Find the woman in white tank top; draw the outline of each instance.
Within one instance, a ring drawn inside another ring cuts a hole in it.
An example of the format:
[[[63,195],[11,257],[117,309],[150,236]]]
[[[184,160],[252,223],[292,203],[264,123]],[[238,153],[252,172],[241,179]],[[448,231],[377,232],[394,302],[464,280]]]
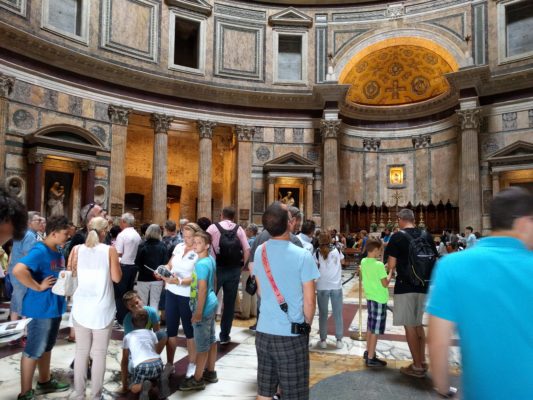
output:
[[[101,399],[106,360],[106,356],[116,310],[114,297],[113,282],[118,283],[122,277],[117,253],[115,249],[103,243],[107,230],[108,223],[103,217],[97,217],[90,220],[85,244],[77,246],[72,250],[69,260],[69,268],[76,271],[78,279],[78,286],[73,296],[72,312],[76,337],[76,350],[74,368],[74,392],[71,398],[78,399],[85,399],[86,369],[89,359],[89,353],[92,357],[91,382],[92,399]]]

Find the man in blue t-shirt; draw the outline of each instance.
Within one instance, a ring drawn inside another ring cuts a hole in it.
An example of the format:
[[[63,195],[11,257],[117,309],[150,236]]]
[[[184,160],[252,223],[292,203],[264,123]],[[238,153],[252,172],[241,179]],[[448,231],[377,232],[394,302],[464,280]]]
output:
[[[272,238],[258,247],[254,259],[254,271],[258,284],[258,291],[261,295],[260,316],[257,326],[256,345],[258,360],[258,400],[271,400],[279,384],[284,399],[301,399],[309,397],[309,363],[308,330],[313,319],[316,305],[315,292],[315,280],[319,278],[318,268],[310,252],[291,243],[289,227],[289,214],[285,205],[275,202],[267,208],[262,218],[263,225]]]
[[[65,311],[66,305],[65,297],[55,295],[51,290],[60,272],[65,269],[65,262],[60,247],[64,245],[68,237],[69,222],[65,216],[53,216],[48,219],[46,226],[46,240],[36,243],[29,253],[16,264],[13,271],[15,276],[28,290],[23,300],[22,311],[23,315],[32,319],[27,328],[27,341],[21,360],[21,393],[17,398],[25,400],[34,399],[36,394],[32,387],[32,381],[36,366],[39,365],[39,377],[36,390],[38,394],[65,391],[69,389],[70,385],[66,383],[61,383],[51,377],[50,370],[51,351],[55,344],[62,316]]]
[[[491,236],[478,241],[472,249],[444,256],[439,262],[433,276],[427,311],[430,315],[429,324],[429,351],[435,390],[444,396],[452,396],[455,390],[449,386],[448,369],[448,351],[454,329],[458,332],[461,347],[463,400],[533,399],[533,380],[531,376],[531,361],[533,357],[533,323],[526,308],[533,303],[533,280],[531,276],[533,267],[533,195],[520,188],[512,188],[496,194],[490,208]],[[501,345],[494,345],[499,340]]]

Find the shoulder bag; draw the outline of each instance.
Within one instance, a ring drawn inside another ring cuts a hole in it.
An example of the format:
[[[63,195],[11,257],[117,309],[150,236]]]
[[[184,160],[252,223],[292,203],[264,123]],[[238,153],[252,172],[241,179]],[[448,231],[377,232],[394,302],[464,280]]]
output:
[[[75,246],[69,257],[68,264],[71,268],[71,270],[64,270],[60,272],[55,284],[52,288],[53,293],[59,296],[64,296],[69,297],[73,295],[77,288],[78,284],[77,274],[77,270],[78,254],[79,246]]]

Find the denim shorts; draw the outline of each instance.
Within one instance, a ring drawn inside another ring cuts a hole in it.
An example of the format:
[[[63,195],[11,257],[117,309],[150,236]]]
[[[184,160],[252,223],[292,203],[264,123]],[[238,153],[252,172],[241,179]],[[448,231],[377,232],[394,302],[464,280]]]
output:
[[[196,347],[196,351],[199,353],[203,353],[209,351],[211,345],[216,343],[215,326],[215,312],[211,316],[207,317],[203,317],[201,321],[193,324],[194,335],[194,339]]]
[[[44,353],[52,350],[56,342],[61,320],[61,316],[54,318],[49,318],[45,319],[33,318],[27,326],[27,341],[23,353],[25,357],[35,360],[38,360]]]

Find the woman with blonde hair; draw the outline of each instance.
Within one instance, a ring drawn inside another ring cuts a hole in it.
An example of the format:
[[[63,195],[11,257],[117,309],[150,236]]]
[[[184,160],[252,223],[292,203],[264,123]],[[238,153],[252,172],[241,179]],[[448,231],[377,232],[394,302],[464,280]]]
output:
[[[78,277],[78,286],[73,296],[72,314],[76,338],[76,346],[74,368],[74,392],[71,398],[78,399],[85,399],[86,371],[90,354],[92,359],[91,376],[91,383],[92,399],[101,399],[106,362],[106,356],[116,310],[114,297],[113,282],[118,283],[122,276],[117,252],[113,247],[103,244],[107,231],[108,223],[103,217],[95,217],[88,223],[88,232],[85,243],[74,247],[70,254],[68,266]]]
[[[173,370],[173,365],[175,352],[178,342],[177,337],[180,320],[187,340],[187,345],[189,364],[187,369],[186,376],[188,378],[194,375],[196,367],[196,348],[194,342],[193,328],[191,323],[192,315],[189,303],[190,301],[190,283],[184,283],[183,280],[191,277],[198,256],[194,250],[194,234],[203,230],[195,223],[188,223],[182,228],[183,242],[176,245],[171,258],[167,265],[167,269],[171,272],[172,276],[167,278],[161,277],[166,283],[165,304],[168,341],[166,348],[167,354],[167,365],[165,368]]]
[[[336,347],[340,350],[343,346],[342,338],[344,334],[342,309],[343,305],[341,262],[344,258],[343,254],[331,242],[331,234],[328,232],[321,232],[318,239],[319,246],[316,253],[317,260],[319,267],[320,278],[317,281],[317,300],[319,312],[319,328],[320,340],[319,345],[321,349],[326,349],[328,309],[329,301],[331,299],[332,308],[335,325]]]

